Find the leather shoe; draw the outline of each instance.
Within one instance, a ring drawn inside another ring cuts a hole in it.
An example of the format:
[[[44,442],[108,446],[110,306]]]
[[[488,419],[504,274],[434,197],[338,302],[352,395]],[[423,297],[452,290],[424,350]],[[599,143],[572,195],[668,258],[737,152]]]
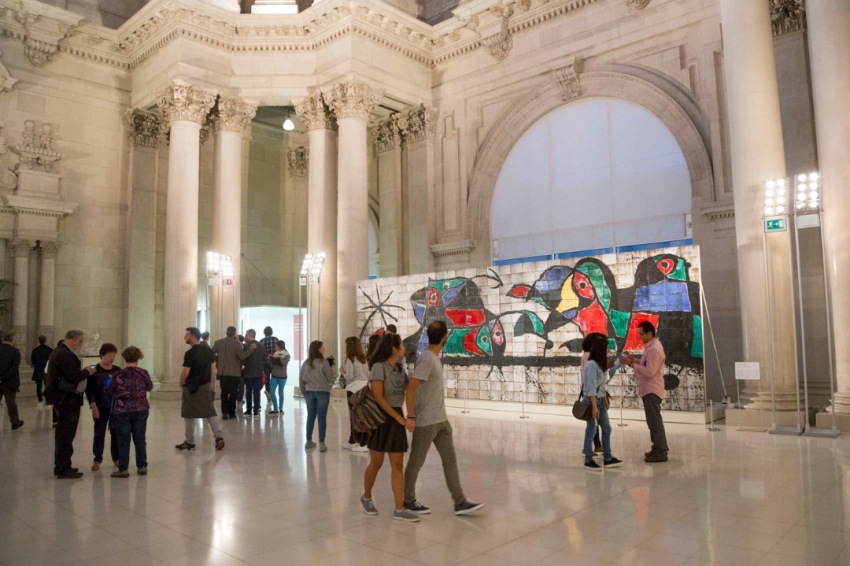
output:
[[[658,452],[646,457],[645,460],[646,463],[655,463],[666,462],[668,461],[668,457],[666,452]]]
[[[82,477],[83,473],[79,472],[75,472],[71,470],[55,475],[57,479],[78,479]]]
[[[644,453],[645,458],[647,458],[655,455],[655,450],[654,448],[649,451]]]

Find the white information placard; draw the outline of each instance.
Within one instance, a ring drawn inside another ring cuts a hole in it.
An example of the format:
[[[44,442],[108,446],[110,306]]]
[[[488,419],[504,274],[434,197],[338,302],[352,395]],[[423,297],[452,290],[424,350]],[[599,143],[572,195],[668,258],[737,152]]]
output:
[[[759,362],[735,362],[735,376],[736,380],[759,380],[760,378]]]

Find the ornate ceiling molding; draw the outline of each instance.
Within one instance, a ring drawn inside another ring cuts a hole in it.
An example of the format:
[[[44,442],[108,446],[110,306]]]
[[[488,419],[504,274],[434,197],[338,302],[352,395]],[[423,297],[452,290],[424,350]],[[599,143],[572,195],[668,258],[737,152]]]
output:
[[[625,0],[626,5],[637,10],[642,10],[648,5],[650,0]]]
[[[38,68],[50,63],[54,54],[58,51],[60,42],[73,34],[85,17],[33,0],[18,0],[14,2],[10,0],[4,0],[0,5],[0,25],[5,35],[23,41],[24,53],[32,64]]]

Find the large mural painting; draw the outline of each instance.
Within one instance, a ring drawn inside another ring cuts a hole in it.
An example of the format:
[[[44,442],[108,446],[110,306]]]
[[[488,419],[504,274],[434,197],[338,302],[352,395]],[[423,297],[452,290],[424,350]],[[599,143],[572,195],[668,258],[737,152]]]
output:
[[[599,332],[608,336],[611,357],[624,351],[640,356],[644,347],[637,333],[637,325],[646,319],[654,324],[667,353],[665,410],[705,411],[703,347],[698,248],[693,246],[492,267],[482,271],[473,269],[363,281],[358,284],[358,321],[362,340],[392,322],[404,339],[409,364],[427,344],[426,327],[434,320],[444,320],[449,327],[449,337],[443,353],[448,396],[457,398],[569,405],[577,398],[580,388],[581,341],[588,333]],[[615,407],[639,408],[637,381],[630,369],[621,369],[609,385]]]

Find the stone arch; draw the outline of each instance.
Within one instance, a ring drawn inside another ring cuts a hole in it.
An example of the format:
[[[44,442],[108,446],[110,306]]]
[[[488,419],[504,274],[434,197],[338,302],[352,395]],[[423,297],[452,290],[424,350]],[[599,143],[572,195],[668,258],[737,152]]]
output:
[[[517,142],[532,125],[549,113],[574,101],[590,98],[614,98],[638,105],[657,117],[670,131],[678,143],[685,158],[690,176],[693,206],[710,201],[713,189],[713,174],[709,146],[708,120],[691,94],[670,79],[650,69],[634,65],[608,65],[597,67],[580,75],[581,97],[565,102],[558,82],[554,79],[547,85],[537,86],[505,111],[488,133],[478,153],[470,181],[468,219],[471,238],[478,244],[470,255],[471,265],[488,265],[490,261],[490,216],[495,186],[503,164]]]

